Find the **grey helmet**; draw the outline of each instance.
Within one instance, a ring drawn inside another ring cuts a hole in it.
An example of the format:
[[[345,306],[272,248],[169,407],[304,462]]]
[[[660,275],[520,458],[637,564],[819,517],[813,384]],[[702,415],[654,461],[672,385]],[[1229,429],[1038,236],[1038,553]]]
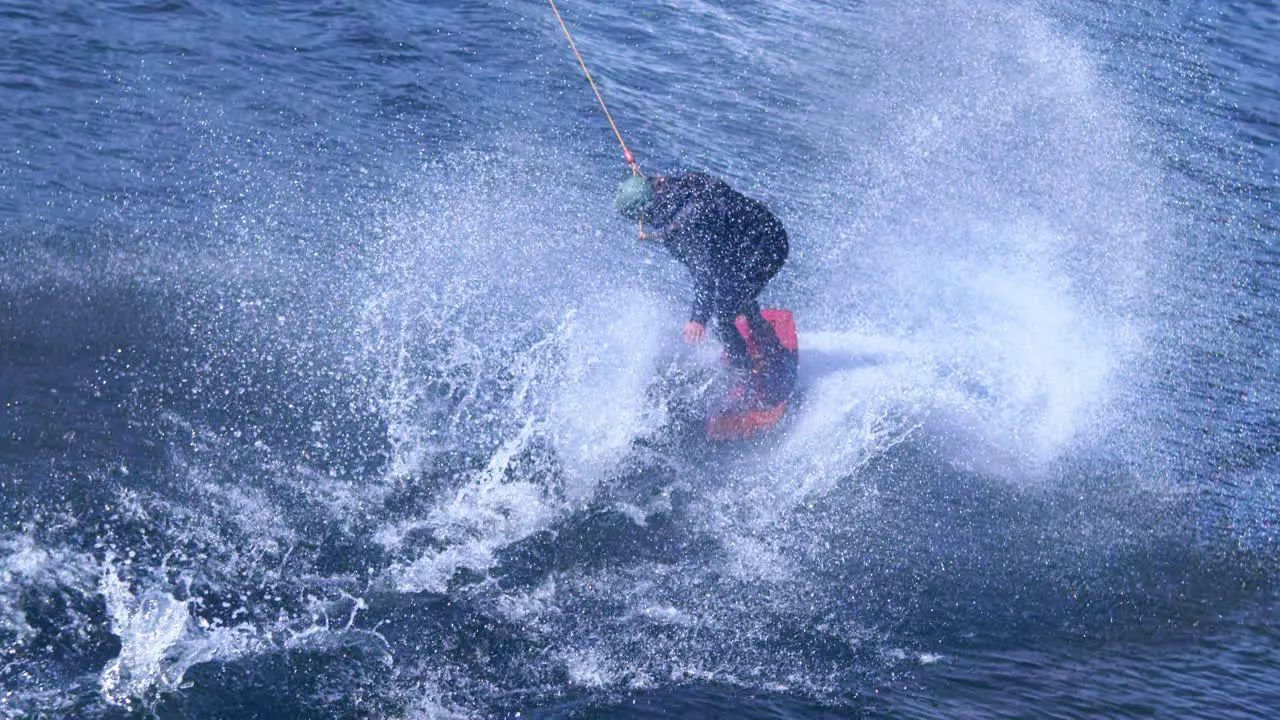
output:
[[[620,183],[615,200],[617,211],[624,217],[631,220],[638,220],[654,197],[654,190],[652,181],[639,175],[633,175]]]

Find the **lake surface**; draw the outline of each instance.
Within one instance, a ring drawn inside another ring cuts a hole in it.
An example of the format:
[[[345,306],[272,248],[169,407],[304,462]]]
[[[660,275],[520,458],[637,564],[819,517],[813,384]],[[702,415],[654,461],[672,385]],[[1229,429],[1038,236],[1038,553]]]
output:
[[[0,716],[19,718],[423,718],[1270,717],[1280,703],[1280,245],[1280,9],[1268,2],[782,2],[561,0],[560,5],[626,139],[646,173],[703,168],[769,204],[790,230],[792,257],[763,300],[794,310],[801,334],[801,393],[780,429],[752,444],[710,446],[678,421],[718,351],[679,343],[691,288],[683,270],[613,213],[613,192],[629,170],[549,7],[542,1],[9,1],[0,8],[0,558]]]

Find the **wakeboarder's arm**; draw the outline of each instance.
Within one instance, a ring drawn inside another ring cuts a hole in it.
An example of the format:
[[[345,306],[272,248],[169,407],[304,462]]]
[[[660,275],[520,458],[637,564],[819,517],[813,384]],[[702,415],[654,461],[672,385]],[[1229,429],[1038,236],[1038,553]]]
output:
[[[696,272],[694,273],[695,295],[690,314],[690,322],[705,325],[711,314],[714,295],[714,281],[709,278],[701,277]]]

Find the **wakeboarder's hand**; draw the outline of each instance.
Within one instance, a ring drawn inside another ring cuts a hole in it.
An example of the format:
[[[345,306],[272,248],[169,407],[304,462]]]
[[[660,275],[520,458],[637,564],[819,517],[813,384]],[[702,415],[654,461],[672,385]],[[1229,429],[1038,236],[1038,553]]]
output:
[[[691,344],[697,344],[701,342],[705,335],[705,328],[703,324],[696,321],[690,321],[685,326],[683,332],[683,337],[686,343]]]

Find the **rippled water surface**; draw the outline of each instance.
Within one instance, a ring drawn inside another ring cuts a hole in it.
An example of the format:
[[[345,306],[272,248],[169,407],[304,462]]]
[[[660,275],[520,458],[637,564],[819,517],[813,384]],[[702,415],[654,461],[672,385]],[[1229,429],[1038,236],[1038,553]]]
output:
[[[644,169],[705,168],[770,204],[791,231],[793,256],[764,299],[795,311],[801,333],[801,395],[778,431],[749,445],[708,446],[682,420],[716,363],[716,349],[679,345],[688,281],[675,262],[638,244],[612,207],[622,156],[548,5],[540,2],[9,1],[0,8],[0,591],[0,716],[22,718],[1269,717],[1279,705],[1280,416],[1277,207],[1280,196],[1280,12],[1271,3],[773,2],[561,0],[559,4]]]

